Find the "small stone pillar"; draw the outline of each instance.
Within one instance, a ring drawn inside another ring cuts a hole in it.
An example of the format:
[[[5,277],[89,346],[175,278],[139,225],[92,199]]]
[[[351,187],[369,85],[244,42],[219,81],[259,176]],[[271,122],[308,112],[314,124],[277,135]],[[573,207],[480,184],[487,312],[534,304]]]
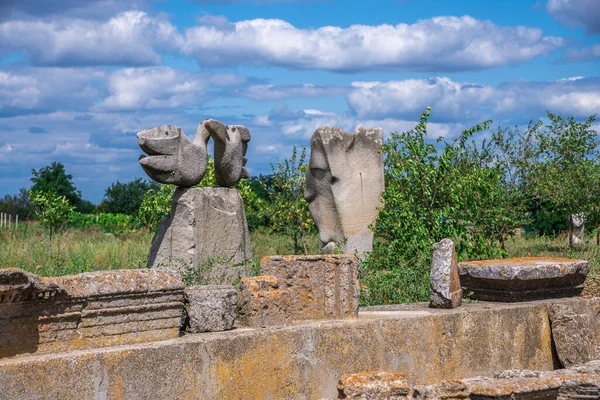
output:
[[[572,247],[580,246],[584,244],[584,239],[585,217],[583,214],[571,214],[568,221],[569,223],[569,246]]]
[[[432,264],[430,280],[430,308],[455,308],[460,306],[462,302],[463,292],[460,283],[454,243],[449,239],[445,239],[435,244],[434,248]]]

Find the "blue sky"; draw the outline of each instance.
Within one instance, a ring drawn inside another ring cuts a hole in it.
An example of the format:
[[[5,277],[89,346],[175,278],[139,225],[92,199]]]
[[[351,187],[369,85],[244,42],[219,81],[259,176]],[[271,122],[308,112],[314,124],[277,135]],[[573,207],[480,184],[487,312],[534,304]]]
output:
[[[31,171],[58,161],[63,163],[85,198],[98,204],[110,183],[146,176],[137,162],[140,153],[135,136],[138,131],[164,124],[179,125],[191,139],[200,120],[212,118],[249,127],[252,137],[248,152],[250,174],[270,173],[270,163],[290,155],[293,145],[308,146],[311,135],[318,126],[333,125],[352,131],[357,124],[382,127],[385,134],[411,129],[425,107],[432,106],[431,137],[453,137],[464,128],[491,118],[495,125],[520,125],[544,117],[546,111],[582,119],[600,112],[600,0],[442,0],[438,1],[400,0],[349,1],[305,0],[188,0],[166,1],[138,0],[3,0],[0,7],[0,196],[30,185]]]

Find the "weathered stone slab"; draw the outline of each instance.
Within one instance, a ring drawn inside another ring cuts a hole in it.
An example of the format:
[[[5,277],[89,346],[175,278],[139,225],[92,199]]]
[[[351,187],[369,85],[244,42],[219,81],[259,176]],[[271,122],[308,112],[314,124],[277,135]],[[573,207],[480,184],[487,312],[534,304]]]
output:
[[[403,373],[393,372],[378,371],[374,372],[366,372],[354,374],[346,374],[341,377],[338,384],[338,398],[343,399],[377,400],[381,399],[394,400],[406,399],[410,391],[410,387]]]
[[[582,364],[600,358],[600,322],[597,314],[585,308],[579,307],[577,303],[572,304],[554,304],[549,309],[549,316],[552,329],[552,336],[555,344],[558,357],[561,363],[565,367],[570,367],[578,364]]]
[[[168,269],[154,270],[126,270],[104,271],[52,278],[42,278],[16,269],[0,270],[0,358],[25,353],[44,353],[61,351],[167,339],[178,336],[183,302],[183,284],[179,273]]]
[[[428,385],[447,379],[455,380],[484,375],[492,376],[498,371],[509,369],[551,371],[554,367],[550,328],[547,310],[551,304],[559,302],[576,302],[600,313],[600,298],[585,299],[575,298],[511,304],[477,302],[465,303],[459,308],[447,310],[432,309],[425,303],[362,309],[357,320],[317,321],[264,329],[242,328],[226,332],[185,335],[171,340],[44,355],[23,356],[0,359],[0,393],[7,399],[63,400],[96,399],[264,399],[332,399],[338,396],[337,386],[340,375],[370,371],[403,371],[410,385]]]
[[[314,256],[280,256],[264,257],[261,261],[261,276],[242,280],[240,300],[240,322],[250,326],[260,326],[281,325],[303,320],[336,319],[356,318],[358,312],[360,289],[358,281],[358,259],[351,255],[318,255]]]
[[[587,261],[558,258],[526,257],[519,258],[463,262],[458,264],[461,286],[468,292],[472,292],[471,298],[481,300],[507,302],[537,300],[541,299],[578,296],[583,289],[585,280],[590,269]]]
[[[342,131],[341,128],[321,127],[316,130],[311,139],[311,154],[307,173],[305,198],[309,203],[309,209],[319,231],[324,251],[332,252],[338,244],[344,243],[340,249],[345,253],[354,254],[372,250],[373,234],[369,228],[376,220],[381,202],[380,196],[384,189],[383,157],[380,151],[383,141],[383,131],[379,128],[365,128],[358,126],[353,134]]]
[[[185,324],[185,331],[191,333],[224,331],[232,329],[236,317],[237,311],[238,296],[236,289],[232,286],[225,286],[210,285],[206,286],[191,286],[186,288],[184,292],[186,321]]]
[[[248,276],[248,265],[252,258],[250,238],[242,199],[237,190],[230,188],[207,187],[203,188],[178,188],[174,194],[171,213],[162,221],[152,241],[148,264],[151,268],[164,266],[178,270],[185,274],[196,274],[198,284],[232,284],[242,276]]]
[[[432,264],[430,279],[430,307],[435,308],[455,308],[461,306],[463,293],[460,285],[457,262],[454,243],[449,239],[444,239],[434,245]]]

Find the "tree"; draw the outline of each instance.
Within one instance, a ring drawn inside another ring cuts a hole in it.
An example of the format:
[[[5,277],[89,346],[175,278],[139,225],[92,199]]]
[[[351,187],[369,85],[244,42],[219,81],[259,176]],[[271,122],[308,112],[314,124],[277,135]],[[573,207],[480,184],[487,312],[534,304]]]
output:
[[[373,250],[361,266],[363,281],[368,287],[366,303],[406,302],[425,301],[429,293],[429,275],[433,245],[445,237],[454,240],[459,258],[491,258],[504,254],[493,235],[486,228],[502,213],[501,206],[495,201],[499,194],[496,189],[500,181],[500,171],[492,163],[492,152],[487,144],[477,145],[470,141],[474,134],[488,129],[489,120],[464,132],[452,142],[438,141],[437,145],[427,140],[427,127],[430,111],[428,107],[421,117],[420,123],[410,132],[391,134],[387,144],[383,145],[386,187],[382,196],[383,206],[373,229],[375,237]]]
[[[69,214],[74,208],[65,196],[59,195],[53,192],[39,192],[30,190],[29,193],[32,204],[36,207],[35,211],[38,219],[43,226],[49,230],[50,242],[50,248],[52,248],[52,243],[53,235],[63,227],[69,216]]]
[[[145,194],[149,190],[158,190],[161,186],[155,182],[144,181],[142,178],[138,178],[128,183],[121,183],[118,181],[107,188],[101,206],[106,212],[115,214],[120,213],[120,214],[135,215],[137,214]]]
[[[78,211],[85,212],[91,212],[93,205],[88,201],[82,199],[81,192],[76,189],[72,181],[72,175],[66,173],[63,163],[53,162],[50,166],[43,167],[38,170],[32,169],[32,176],[31,180],[33,183],[31,191],[42,193],[52,192],[59,196],[63,196],[68,200],[71,205],[75,206]]]
[[[33,211],[30,203],[30,199],[29,194],[26,188],[21,188],[18,195],[14,195],[6,194],[0,201],[0,212],[7,213],[13,215],[18,215],[21,220],[28,218]]]
[[[308,253],[305,237],[309,233],[315,230],[314,223],[308,208],[308,204],[304,198],[307,164],[305,164],[306,148],[303,148],[302,152],[298,158],[297,149],[294,145],[292,158],[277,162],[277,167],[271,163],[272,172],[270,186],[264,185],[264,190],[269,196],[269,202],[265,210],[275,230],[289,234],[294,242],[295,254]]]

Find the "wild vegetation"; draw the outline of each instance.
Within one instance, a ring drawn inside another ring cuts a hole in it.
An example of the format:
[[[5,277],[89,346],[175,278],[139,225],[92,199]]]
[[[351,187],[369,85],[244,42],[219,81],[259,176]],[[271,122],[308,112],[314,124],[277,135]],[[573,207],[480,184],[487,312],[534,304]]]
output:
[[[588,291],[597,290],[595,279],[600,263],[600,249],[597,243],[600,220],[600,163],[598,159],[600,143],[592,127],[595,115],[582,122],[548,113],[547,123],[532,122],[526,127],[493,127],[490,120],[466,130],[452,140],[431,140],[428,125],[430,110],[426,109],[415,129],[402,133],[392,133],[383,148],[386,188],[378,220],[374,226],[375,237],[374,250],[361,261],[362,302],[366,304],[424,301],[428,295],[428,278],[433,244],[445,237],[454,239],[460,259],[477,259],[508,256],[545,255],[588,259],[593,266]],[[32,172],[32,188],[0,199],[0,211],[19,216],[20,221],[30,220],[15,230],[0,230],[0,267],[17,267],[44,275],[57,275],[104,269],[144,267],[153,231],[170,209],[174,186],[152,183],[139,178],[127,183],[116,182],[107,189],[103,201],[96,207],[85,201],[60,162]],[[251,233],[255,263],[264,255],[319,253],[321,245],[303,196],[306,168],[306,150],[294,149],[292,157],[272,165],[272,174],[241,180],[236,186],[242,196]],[[586,216],[587,242],[582,247],[570,248],[566,239],[567,217],[573,213],[582,213]],[[201,187],[216,184],[211,161]],[[526,235],[516,237],[515,232],[524,231]]]

